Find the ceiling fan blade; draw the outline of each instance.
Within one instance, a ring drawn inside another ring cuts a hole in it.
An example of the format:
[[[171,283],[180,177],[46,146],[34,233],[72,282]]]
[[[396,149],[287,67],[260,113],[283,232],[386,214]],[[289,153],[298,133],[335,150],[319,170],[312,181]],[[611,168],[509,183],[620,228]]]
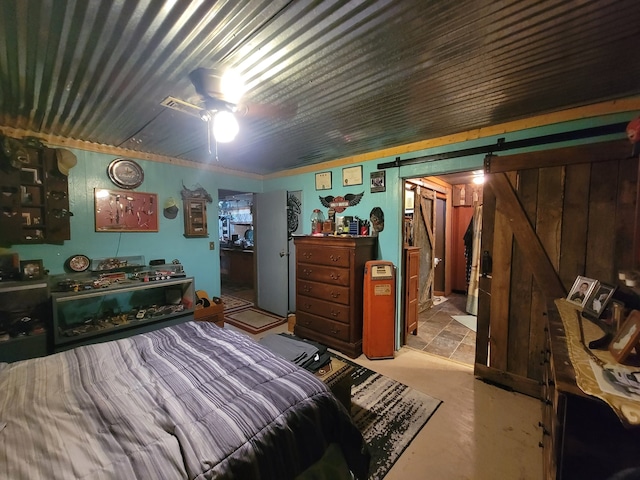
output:
[[[290,119],[294,117],[297,112],[297,104],[290,103],[278,105],[274,104],[264,104],[247,102],[238,104],[236,112],[240,116],[256,118],[285,119]]]

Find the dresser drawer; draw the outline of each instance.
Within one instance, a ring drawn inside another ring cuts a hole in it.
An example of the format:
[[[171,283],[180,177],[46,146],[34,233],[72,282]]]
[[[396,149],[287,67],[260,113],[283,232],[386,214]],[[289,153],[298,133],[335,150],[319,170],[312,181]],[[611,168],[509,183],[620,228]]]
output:
[[[349,306],[330,302],[301,295],[298,295],[296,301],[296,307],[298,312],[304,312],[327,318],[331,320],[338,321],[345,323],[349,323],[350,319],[350,310]]]
[[[345,305],[349,305],[349,287],[315,282],[297,279],[296,292],[299,294]]]
[[[315,245],[302,245],[297,247],[297,261],[301,263],[306,263],[328,265],[348,268],[350,265],[351,251],[346,249],[336,248],[329,245],[324,247]]]
[[[306,328],[317,332],[340,340],[347,341],[349,340],[349,325],[313,315],[303,312],[298,309],[296,313],[296,324]]]
[[[302,263],[297,265],[297,278],[300,280],[308,280],[335,285],[350,286],[350,270],[348,269],[329,266],[325,266]]]

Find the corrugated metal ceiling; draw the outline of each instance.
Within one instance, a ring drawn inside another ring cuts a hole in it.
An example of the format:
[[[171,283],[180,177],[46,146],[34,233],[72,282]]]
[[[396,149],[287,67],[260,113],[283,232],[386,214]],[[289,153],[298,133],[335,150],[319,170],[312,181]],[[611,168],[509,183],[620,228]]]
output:
[[[0,126],[126,148],[205,163],[214,161],[207,151],[206,124],[196,117],[160,106],[167,95],[196,104],[199,100],[187,75],[198,67],[234,67],[242,74],[249,88],[244,100],[267,107],[270,114],[250,115],[240,118],[240,134],[232,144],[219,145],[219,164],[228,168],[264,174],[501,123],[561,109],[640,94],[640,59],[635,52],[640,36],[640,10],[634,0],[529,1],[462,0],[454,1],[398,0],[257,1],[55,0],[4,0],[0,2]]]

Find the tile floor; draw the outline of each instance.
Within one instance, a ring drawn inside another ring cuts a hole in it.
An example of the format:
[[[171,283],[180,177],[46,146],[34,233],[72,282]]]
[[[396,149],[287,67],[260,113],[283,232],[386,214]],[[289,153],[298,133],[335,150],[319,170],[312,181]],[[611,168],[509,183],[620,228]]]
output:
[[[411,348],[436,355],[470,365],[474,365],[475,353],[476,333],[472,330],[453,319],[451,315],[466,315],[466,294],[454,293],[445,298],[446,300],[419,314],[417,335],[408,335],[406,346]]]

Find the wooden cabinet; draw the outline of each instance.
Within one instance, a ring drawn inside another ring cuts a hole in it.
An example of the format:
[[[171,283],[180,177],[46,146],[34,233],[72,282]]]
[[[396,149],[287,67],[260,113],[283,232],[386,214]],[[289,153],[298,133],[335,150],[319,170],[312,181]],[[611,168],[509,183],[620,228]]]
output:
[[[405,337],[410,334],[417,335],[418,321],[419,270],[420,262],[420,247],[404,247],[404,317],[405,327],[404,331]]]
[[[543,449],[544,478],[553,480],[582,479],[592,478],[605,479],[625,468],[640,467],[640,428],[625,428],[619,418],[607,404],[599,399],[585,394],[578,386],[566,343],[566,336],[563,323],[555,305],[552,301],[547,307],[546,346],[542,352],[541,363],[545,366],[542,384],[543,392],[543,415],[540,423],[541,435],[540,445]]]
[[[367,261],[375,259],[376,253],[376,237],[326,237],[300,236],[293,239],[296,249],[296,323],[294,332],[297,336],[314,340],[337,350],[352,358],[359,356],[362,352],[364,266]]]
[[[0,283],[0,330],[2,330],[1,336],[10,335],[9,339],[4,338],[0,343],[0,362],[12,362],[48,355],[48,338],[47,334],[51,323],[51,314],[48,284],[46,278],[41,280]]]
[[[203,198],[184,199],[184,237],[208,237],[208,233],[206,207],[206,200]]]
[[[24,146],[22,151],[26,153],[18,163],[0,155],[0,239],[0,245],[49,243],[60,244],[65,240],[70,239],[69,206],[67,176],[59,172],[57,165],[56,150],[51,148],[35,148]]]

